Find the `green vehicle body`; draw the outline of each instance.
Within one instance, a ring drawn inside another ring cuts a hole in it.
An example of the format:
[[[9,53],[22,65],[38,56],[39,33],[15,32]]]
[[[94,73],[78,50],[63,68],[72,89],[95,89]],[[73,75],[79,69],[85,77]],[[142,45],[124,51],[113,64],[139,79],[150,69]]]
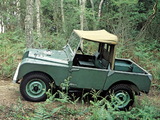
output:
[[[130,59],[116,59],[115,60],[114,55],[110,54],[112,58],[113,63],[112,64],[114,65],[109,64],[105,67],[101,66],[102,65],[97,65],[96,54],[95,55],[91,55],[77,54],[77,52],[82,40],[81,38],[76,37],[74,45],[76,45],[76,47],[75,47],[77,51],[73,52],[70,48],[69,43],[62,49],[64,50],[56,50],[34,49],[28,49],[24,54],[22,60],[17,69],[13,79],[14,82],[17,83],[27,75],[31,73],[39,72],[42,73],[46,74],[49,78],[53,80],[56,86],[59,87],[61,83],[63,83],[66,78],[70,77],[69,89],[93,89],[105,91],[109,90],[111,87],[117,84],[125,84],[129,85],[138,95],[141,91],[147,93],[148,93],[150,88],[152,77],[152,75],[145,70]],[[111,47],[112,49],[112,44],[109,43],[109,44],[101,42],[97,42],[98,45],[99,43],[99,50],[96,50],[99,52],[101,47],[105,44]],[[113,49],[115,49],[115,45],[113,45]]]
[[[57,86],[61,86],[59,85],[64,82],[64,79],[66,79],[70,76],[71,76],[70,85],[75,88],[81,88],[102,90],[106,90],[110,88],[114,84],[122,82],[123,83],[127,83],[135,85],[138,89],[140,91],[142,91],[148,93],[150,88],[152,75],[139,66],[134,62],[130,60],[124,59],[116,59],[115,62],[115,69],[111,70],[112,69],[101,69],[85,67],[73,66],[72,63],[74,61],[69,61],[65,60],[64,55],[65,57],[65,52],[63,51],[49,51],[53,54],[50,56],[44,54],[43,57],[41,55],[46,52],[48,51],[46,50],[29,49],[24,55],[22,61],[19,65],[18,73],[17,78],[14,82],[18,82],[18,80],[22,79],[24,76],[32,72],[41,72],[46,74],[52,78]],[[130,68],[129,64],[131,65],[132,63],[132,71],[127,72],[127,68]],[[55,58],[53,56],[59,57],[54,59]],[[37,56],[34,55],[37,54]]]

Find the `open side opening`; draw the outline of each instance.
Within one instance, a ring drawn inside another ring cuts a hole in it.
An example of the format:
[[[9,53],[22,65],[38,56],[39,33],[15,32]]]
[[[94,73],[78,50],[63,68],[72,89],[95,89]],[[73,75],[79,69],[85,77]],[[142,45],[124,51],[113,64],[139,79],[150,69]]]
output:
[[[76,66],[88,67],[95,68],[104,69],[108,69],[108,66],[113,64],[114,60],[113,62],[114,58],[114,46],[102,43],[99,43],[99,47],[97,52],[93,55],[92,55],[76,54],[73,60],[73,65]]]

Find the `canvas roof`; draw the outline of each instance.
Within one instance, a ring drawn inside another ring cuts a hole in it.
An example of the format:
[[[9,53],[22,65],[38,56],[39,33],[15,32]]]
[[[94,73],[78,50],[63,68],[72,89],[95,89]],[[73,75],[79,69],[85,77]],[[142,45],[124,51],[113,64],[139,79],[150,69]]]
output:
[[[75,30],[73,31],[81,38],[92,41],[96,42],[100,42],[105,43],[112,44],[116,45],[118,42],[118,37],[115,35],[110,33],[105,30],[101,30],[91,31]]]

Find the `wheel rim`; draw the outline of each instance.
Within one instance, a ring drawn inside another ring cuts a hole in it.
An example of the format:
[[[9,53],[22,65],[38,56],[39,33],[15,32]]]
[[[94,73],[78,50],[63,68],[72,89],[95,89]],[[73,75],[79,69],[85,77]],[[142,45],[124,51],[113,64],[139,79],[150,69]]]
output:
[[[46,85],[42,80],[38,79],[33,79],[35,80],[32,80],[29,82],[28,83],[26,86],[26,90],[27,94],[31,97],[36,98],[43,96],[46,91]]]
[[[130,94],[129,96],[128,92],[124,91],[118,91],[114,93],[115,97],[113,99],[113,105],[119,108],[123,108],[127,106],[129,104],[130,100]]]

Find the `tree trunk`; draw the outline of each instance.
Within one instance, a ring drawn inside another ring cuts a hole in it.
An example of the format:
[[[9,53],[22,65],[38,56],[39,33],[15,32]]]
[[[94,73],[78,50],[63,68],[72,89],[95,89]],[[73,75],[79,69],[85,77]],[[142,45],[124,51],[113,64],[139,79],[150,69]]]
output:
[[[158,0],[156,0],[154,5],[153,8],[153,12],[148,18],[144,25],[141,29],[138,35],[135,37],[137,40],[141,38],[144,33],[149,25],[151,24],[156,15],[158,11],[158,7],[157,9],[158,4]]]
[[[90,0],[91,5],[93,10],[94,10],[94,4],[93,0]]]
[[[33,46],[33,0],[26,0],[26,13],[25,22],[25,26],[26,40],[26,47],[28,48],[32,48]]]
[[[97,22],[95,15],[95,9],[94,11],[95,7],[94,9],[94,4],[93,0],[90,0],[91,5],[92,9],[93,18],[92,19],[93,21],[93,30],[96,30],[96,25],[94,23],[98,23]]]
[[[99,5],[98,14],[98,24],[99,26],[101,16],[102,6],[104,0],[101,0]]]
[[[84,30],[84,20],[85,6],[86,0],[79,0],[81,10],[80,17],[80,29],[83,30]]]
[[[80,17],[80,29],[83,30],[84,30],[84,18],[85,10],[85,6],[86,0],[79,0],[81,10]],[[80,46],[83,51],[83,39],[81,42],[81,46]]]
[[[64,33],[65,31],[65,24],[64,11],[63,4],[63,0],[61,0],[61,10],[62,22],[62,27]]]
[[[0,16],[0,33],[4,33],[4,25],[3,18],[4,17]]]
[[[21,27],[21,21],[20,23],[21,18],[20,9],[20,0],[16,0],[16,13],[17,19],[17,23],[19,27],[20,29]]]
[[[35,0],[36,12],[36,23],[37,21],[36,26],[37,35],[38,39],[41,38],[41,28],[40,15],[40,0]]]

